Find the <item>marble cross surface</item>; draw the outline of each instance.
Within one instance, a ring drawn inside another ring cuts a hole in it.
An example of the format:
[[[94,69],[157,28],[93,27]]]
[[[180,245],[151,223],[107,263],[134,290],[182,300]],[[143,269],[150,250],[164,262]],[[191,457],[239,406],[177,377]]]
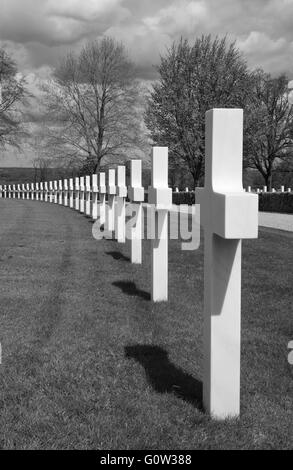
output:
[[[243,192],[242,179],[243,115],[243,109],[214,109],[206,112],[206,161],[205,188],[196,188],[196,201],[201,207],[201,223],[204,228],[205,237],[204,250],[204,353],[203,398],[205,408],[215,417],[221,419],[239,415],[240,409],[240,343],[241,297],[241,239],[256,238],[258,234],[258,195]]]

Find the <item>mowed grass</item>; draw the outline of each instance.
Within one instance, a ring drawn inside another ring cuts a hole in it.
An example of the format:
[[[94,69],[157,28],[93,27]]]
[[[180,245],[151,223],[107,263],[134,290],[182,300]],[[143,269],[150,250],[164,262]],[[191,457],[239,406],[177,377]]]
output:
[[[150,301],[150,243],[145,240],[143,266],[133,266],[129,261],[129,246],[106,240],[97,241],[91,236],[92,224],[89,219],[67,208],[41,202],[0,200],[1,219],[0,230],[0,339],[2,347],[2,364],[0,368],[0,447],[4,449],[262,449],[293,447],[293,366],[289,366],[287,344],[293,337],[293,249],[293,234],[269,229],[262,229],[258,240],[244,241],[243,247],[241,410],[241,420],[213,421],[203,410],[201,401],[203,296],[203,248],[192,252],[180,250],[179,241],[171,241],[169,252],[169,302],[155,305]]]

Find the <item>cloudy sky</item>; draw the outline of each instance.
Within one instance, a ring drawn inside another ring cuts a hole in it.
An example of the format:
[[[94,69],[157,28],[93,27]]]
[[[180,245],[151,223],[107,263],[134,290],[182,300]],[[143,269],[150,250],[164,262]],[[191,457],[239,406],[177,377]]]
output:
[[[57,63],[59,57],[63,55],[69,50],[78,50],[85,41],[105,35],[109,35],[121,40],[125,43],[132,58],[137,64],[140,77],[145,80],[151,80],[155,78],[154,64],[158,63],[159,57],[173,40],[183,36],[191,39],[203,33],[226,35],[235,40],[252,67],[260,66],[270,73],[288,72],[289,78],[293,78],[293,0],[65,0],[0,0],[0,46],[4,46],[14,57],[19,67],[28,77],[32,87],[36,77],[46,77],[49,69]]]

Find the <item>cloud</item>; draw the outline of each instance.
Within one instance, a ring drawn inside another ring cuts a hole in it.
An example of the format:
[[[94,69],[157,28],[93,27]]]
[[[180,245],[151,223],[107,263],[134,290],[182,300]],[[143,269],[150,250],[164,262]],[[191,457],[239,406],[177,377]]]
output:
[[[228,39],[235,40],[247,59],[248,63],[251,67],[263,67],[268,72],[277,73],[286,71],[293,78],[292,46],[293,42],[293,0],[150,0],[146,2],[135,0],[0,0],[0,44],[7,45],[14,53],[19,66],[25,70],[37,70],[48,65],[53,66],[69,49],[78,50],[86,41],[106,35],[111,35],[125,43],[132,58],[136,61],[139,74],[147,79],[157,76],[153,65],[158,64],[160,56],[172,42],[182,36],[192,41],[202,34],[227,35]]]
[[[115,13],[116,16],[128,16],[128,11],[121,6],[122,0],[89,0],[85,1],[75,0],[48,0],[46,8],[49,16],[53,16],[62,17],[89,22],[93,22],[100,19],[102,17],[106,17]]]
[[[127,17],[129,13],[127,9],[121,7],[122,0],[87,0],[82,1],[74,0],[8,0],[0,0],[0,7],[1,14],[0,19],[0,39],[5,40],[14,41],[20,43],[30,43],[34,42],[53,47],[57,45],[72,44],[83,38],[96,34],[103,34],[113,21],[120,21]]]
[[[154,16],[144,18],[143,22],[148,26],[151,31],[160,32],[173,36],[178,33],[182,35],[183,30],[187,34],[193,33],[199,25],[207,21],[207,6],[204,1],[179,1],[162,9]]]

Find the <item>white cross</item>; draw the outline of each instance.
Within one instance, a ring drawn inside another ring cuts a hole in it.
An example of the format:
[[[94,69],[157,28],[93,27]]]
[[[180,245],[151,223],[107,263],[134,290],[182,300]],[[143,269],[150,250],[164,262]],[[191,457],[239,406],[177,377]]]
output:
[[[86,176],[85,178],[86,186],[86,208],[85,212],[87,216],[90,216],[91,214],[91,178],[90,176]]]
[[[79,209],[81,213],[84,213],[85,211],[85,179],[84,177],[80,177],[80,194]]]
[[[58,183],[55,179],[54,184],[54,203],[57,204],[58,202]]]
[[[58,183],[58,199],[59,205],[62,205],[63,201],[63,185],[62,180],[59,180]]]
[[[168,237],[169,233],[168,226],[168,212],[172,205],[172,189],[168,187],[168,147],[153,147],[152,160],[152,185],[148,190],[148,201],[155,210],[155,235],[152,241],[152,263],[151,265],[152,273],[151,299],[156,302],[168,300]]]
[[[100,203],[99,209],[100,215],[100,226],[104,226],[106,222],[106,190],[107,192],[106,183],[106,176],[105,172],[101,172],[100,174],[99,172],[99,183]]]
[[[115,228],[116,238],[119,243],[125,243],[125,199],[127,195],[126,179],[126,175],[125,166],[119,165],[116,172],[117,178],[117,183],[116,181],[117,187],[116,205],[115,218]]]
[[[44,184],[45,190],[45,197],[44,195],[45,199],[45,202],[48,202],[49,190],[48,184],[47,180]]]
[[[69,181],[69,204],[70,208],[73,208],[74,206],[74,200],[73,196],[74,186],[74,182],[73,178],[70,178]]]
[[[220,419],[239,415],[240,407],[240,331],[241,309],[241,239],[256,238],[258,233],[258,196],[243,192],[242,178],[243,114],[242,109],[214,109],[206,112],[206,134],[205,187],[196,190],[196,199],[201,205],[202,224],[205,232],[204,255],[204,353],[203,396],[204,406],[211,415]]]
[[[98,216],[98,176],[97,174],[93,174],[92,177],[92,191],[93,195],[92,210],[92,218],[93,220],[97,220]]]
[[[64,194],[64,206],[68,207],[68,180],[66,179],[65,178],[63,182]]]
[[[131,160],[130,165],[130,186],[128,189],[128,196],[130,200],[132,207],[135,202],[135,221],[135,225],[131,229],[131,262],[135,264],[142,264],[142,237],[143,215],[143,210],[142,203],[144,200],[144,189],[142,186],[142,160]]]
[[[115,169],[109,169],[108,172],[108,186],[107,190],[108,194],[108,200],[107,221],[107,231],[112,233],[115,229],[115,197],[116,193],[115,178]]]
[[[75,209],[79,211],[80,203],[80,184],[79,177],[76,177],[75,180]]]

